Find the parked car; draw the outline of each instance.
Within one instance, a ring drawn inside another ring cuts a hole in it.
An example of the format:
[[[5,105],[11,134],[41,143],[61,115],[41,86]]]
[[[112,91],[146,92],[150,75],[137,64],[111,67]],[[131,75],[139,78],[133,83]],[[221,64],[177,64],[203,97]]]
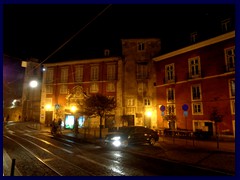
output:
[[[147,128],[143,126],[129,126],[125,127],[122,127],[117,131],[109,133],[105,136],[104,143],[106,146],[121,147],[126,147],[130,144],[138,144],[149,143],[150,145],[154,145],[157,140],[158,142],[159,137],[157,131],[155,131],[149,128]]]

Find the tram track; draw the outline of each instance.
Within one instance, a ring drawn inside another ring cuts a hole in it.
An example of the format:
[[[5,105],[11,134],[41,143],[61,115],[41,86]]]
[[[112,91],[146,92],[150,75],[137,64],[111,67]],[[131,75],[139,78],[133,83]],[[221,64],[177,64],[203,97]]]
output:
[[[21,137],[15,136],[17,135],[11,135],[15,137],[13,138],[9,136],[5,135],[4,136],[4,137],[12,141],[18,145],[23,149],[26,151],[39,162],[48,168],[52,171],[58,176],[69,176],[73,175],[80,176],[95,176],[95,174],[89,171],[87,171],[79,166],[68,161],[69,160],[63,159],[63,158],[40,146],[32,142]],[[23,139],[21,140],[26,141],[31,144],[37,147],[38,149],[38,151],[33,152],[29,146],[30,145],[24,145],[24,143],[18,139]],[[66,169],[64,169],[62,168],[62,164],[65,164]],[[43,152],[39,152],[40,149]]]

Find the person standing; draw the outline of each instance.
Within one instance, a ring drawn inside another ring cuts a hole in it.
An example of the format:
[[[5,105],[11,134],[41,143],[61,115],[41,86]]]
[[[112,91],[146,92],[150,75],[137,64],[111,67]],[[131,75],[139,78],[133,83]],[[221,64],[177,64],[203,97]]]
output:
[[[62,119],[60,117],[58,120],[58,126],[60,134],[62,134],[62,129],[61,131],[62,125]]]

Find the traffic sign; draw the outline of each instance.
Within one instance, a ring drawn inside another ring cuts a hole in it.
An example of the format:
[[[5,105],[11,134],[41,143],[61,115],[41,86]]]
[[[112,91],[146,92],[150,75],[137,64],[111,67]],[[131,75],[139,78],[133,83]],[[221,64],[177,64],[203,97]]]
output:
[[[183,110],[186,111],[188,110],[188,105],[186,104],[185,103],[182,107]]]
[[[163,104],[160,108],[160,109],[163,113],[165,110],[165,106]]]

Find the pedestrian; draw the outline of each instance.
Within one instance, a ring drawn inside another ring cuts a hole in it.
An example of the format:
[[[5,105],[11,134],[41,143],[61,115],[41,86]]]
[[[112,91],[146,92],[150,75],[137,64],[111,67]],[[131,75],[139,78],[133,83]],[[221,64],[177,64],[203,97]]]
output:
[[[58,120],[58,124],[59,132],[62,134],[61,128],[62,124],[62,119],[60,117]]]

